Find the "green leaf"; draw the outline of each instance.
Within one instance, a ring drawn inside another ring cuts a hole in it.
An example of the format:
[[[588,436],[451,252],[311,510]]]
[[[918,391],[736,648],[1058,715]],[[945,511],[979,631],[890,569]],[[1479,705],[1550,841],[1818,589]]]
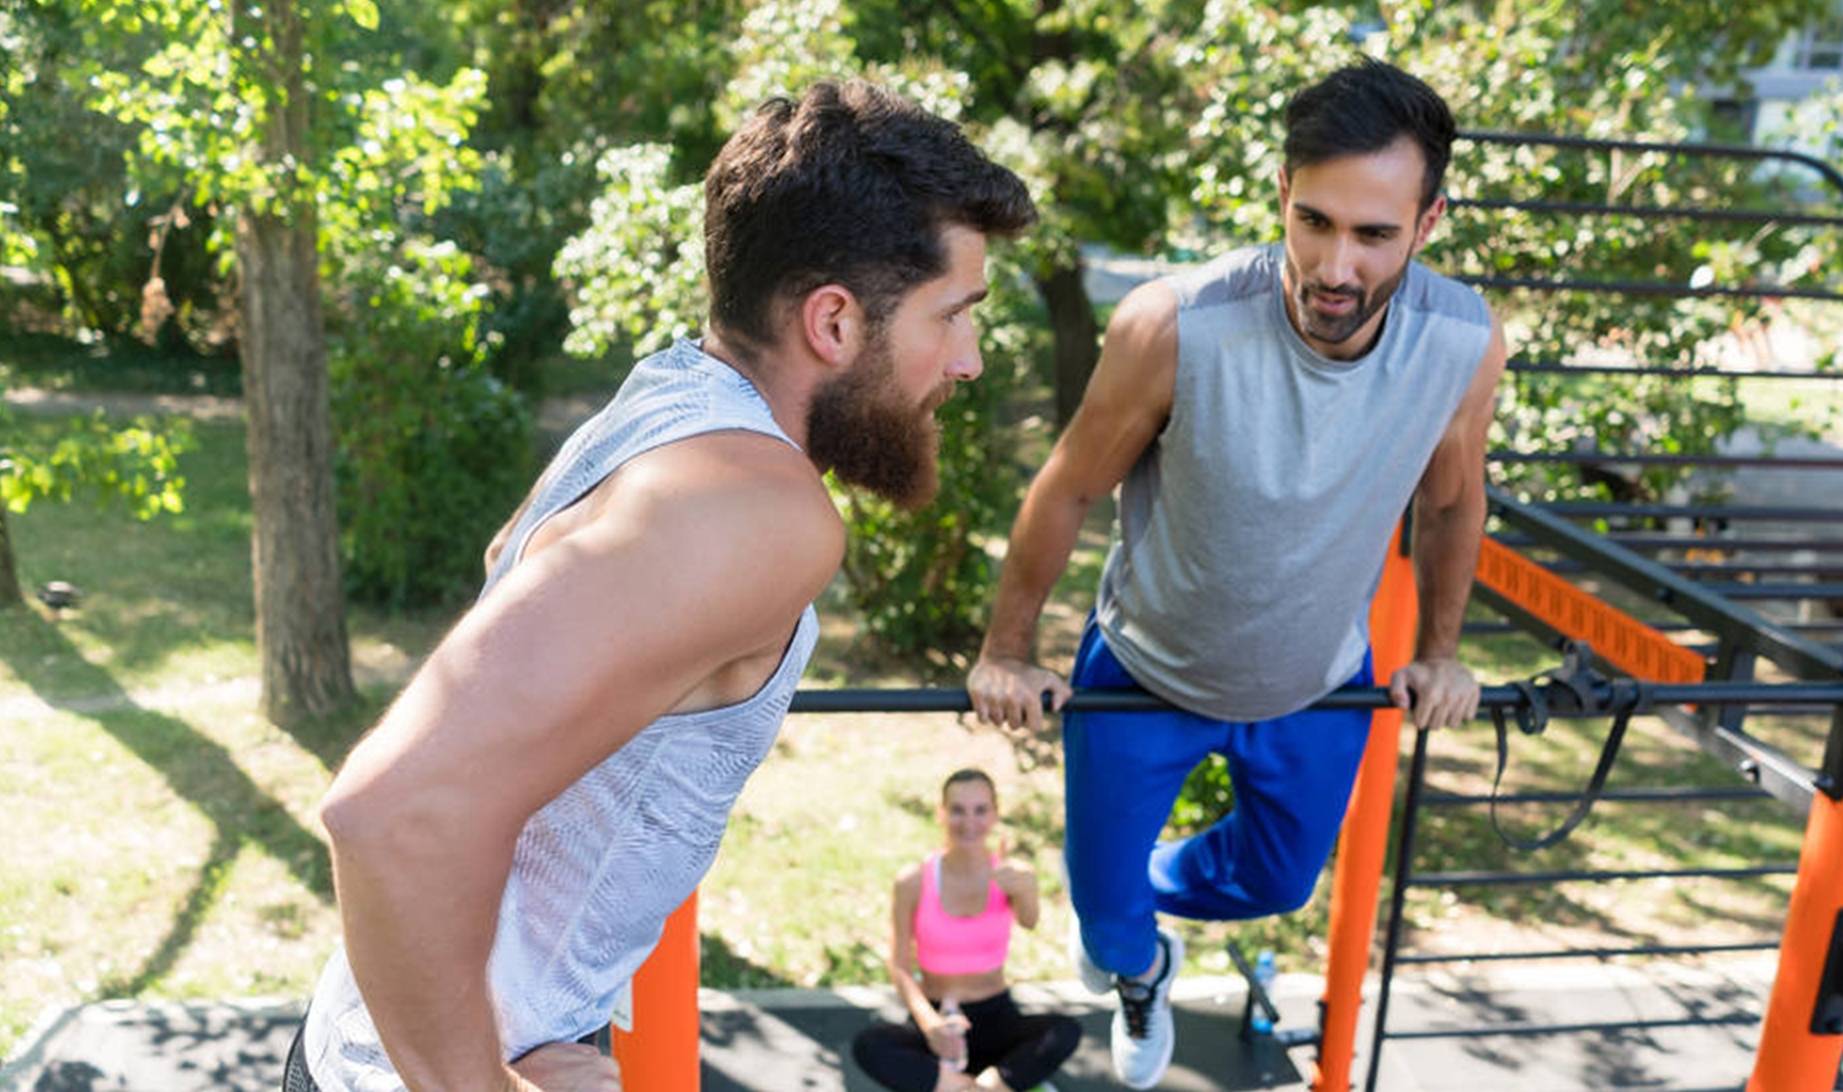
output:
[[[347,15],[361,28],[368,31],[377,31],[379,24],[379,11],[375,0],[345,0],[344,7]]]

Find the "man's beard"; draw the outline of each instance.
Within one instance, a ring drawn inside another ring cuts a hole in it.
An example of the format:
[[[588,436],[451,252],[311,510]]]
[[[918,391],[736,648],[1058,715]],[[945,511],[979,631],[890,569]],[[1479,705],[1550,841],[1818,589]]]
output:
[[[934,498],[940,484],[937,464],[940,433],[933,411],[953,393],[950,379],[918,405],[905,400],[896,380],[895,362],[886,341],[878,337],[848,370],[816,390],[807,413],[807,442],[809,454],[819,465],[829,467],[840,481],[869,490],[908,511],[920,510]]]
[[[1408,265],[1406,261],[1396,274],[1366,294],[1357,286],[1328,286],[1306,283],[1289,254],[1285,259],[1288,279],[1292,285],[1294,310],[1304,333],[1315,340],[1332,345],[1339,345],[1351,338],[1386,305],[1398,289],[1407,272]],[[1311,308],[1310,300],[1313,295],[1354,298],[1358,303],[1349,314],[1342,316],[1325,316]]]

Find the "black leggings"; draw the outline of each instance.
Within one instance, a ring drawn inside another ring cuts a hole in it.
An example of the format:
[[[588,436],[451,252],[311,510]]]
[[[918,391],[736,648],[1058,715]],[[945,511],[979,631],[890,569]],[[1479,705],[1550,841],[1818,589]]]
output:
[[[1034,1087],[1054,1074],[1078,1046],[1082,1031],[1076,1020],[1061,1014],[1023,1015],[1007,990],[987,999],[962,1006],[969,1023],[967,1073],[975,1075],[987,1068],[996,1068],[1007,1086],[1020,1092]],[[932,1092],[939,1080],[939,1060],[913,1020],[901,1025],[879,1021],[853,1037],[852,1054],[859,1067],[875,1081],[894,1092]]]

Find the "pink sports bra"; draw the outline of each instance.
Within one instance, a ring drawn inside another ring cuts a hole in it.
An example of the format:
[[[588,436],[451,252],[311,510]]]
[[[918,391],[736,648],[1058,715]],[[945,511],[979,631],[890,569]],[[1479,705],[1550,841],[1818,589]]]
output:
[[[914,920],[916,958],[923,972],[935,975],[979,974],[1002,968],[1007,958],[1013,915],[1008,899],[994,879],[989,881],[985,905],[980,913],[970,916],[951,915],[945,910],[940,897],[941,854],[935,853],[923,863],[921,893]]]

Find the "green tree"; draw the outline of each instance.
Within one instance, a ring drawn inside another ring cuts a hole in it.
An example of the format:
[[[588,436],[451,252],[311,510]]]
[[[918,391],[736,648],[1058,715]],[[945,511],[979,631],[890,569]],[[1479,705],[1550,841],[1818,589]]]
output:
[[[0,406],[0,611],[20,605],[22,599],[7,514],[23,514],[36,501],[66,502],[86,493],[99,503],[122,502],[140,520],[183,509],[184,479],[177,474],[177,459],[192,443],[189,429],[183,420],[162,430],[150,419],[138,418],[124,427],[111,426],[100,412],[77,426],[61,430],[53,439],[36,441]]]

